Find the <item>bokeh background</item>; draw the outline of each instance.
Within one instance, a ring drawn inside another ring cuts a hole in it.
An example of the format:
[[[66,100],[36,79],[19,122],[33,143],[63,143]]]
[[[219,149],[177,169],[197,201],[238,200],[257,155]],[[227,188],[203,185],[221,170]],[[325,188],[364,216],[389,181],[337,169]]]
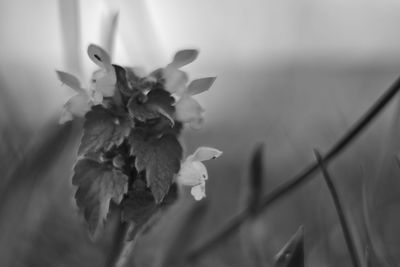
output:
[[[206,112],[206,123],[200,131],[186,129],[184,135],[186,150],[189,154],[199,145],[213,146],[225,152],[220,159],[208,163],[210,180],[207,186],[207,212],[185,228],[194,201],[185,196],[167,213],[157,226],[139,240],[128,266],[161,266],[170,259],[165,259],[171,243],[176,244],[175,257],[182,257],[186,248],[199,243],[243,207],[251,191],[248,186],[249,158],[256,144],[264,141],[266,146],[264,190],[266,194],[278,184],[289,178],[314,159],[312,149],[318,148],[325,152],[400,74],[400,2],[392,0],[258,0],[240,1],[184,0],[54,1],[0,0],[0,160],[0,266],[106,266],[107,254],[112,248],[113,220],[109,223],[109,230],[100,241],[92,242],[88,237],[73,200],[74,189],[69,181],[82,126],[78,123],[62,128],[56,124],[63,103],[74,93],[56,79],[55,69],[75,73],[86,85],[95,67],[86,56],[87,44],[94,43],[110,48],[115,64],[145,67],[148,71],[166,65],[176,51],[183,48],[200,49],[199,59],[185,68],[192,78],[217,75],[217,80],[211,90],[198,97]],[[378,120],[329,167],[353,221],[353,230],[358,237],[359,249],[370,258],[372,266],[400,266],[400,182],[397,161],[400,133],[398,99],[394,100]],[[274,205],[255,220],[247,224],[236,234],[197,262],[195,266],[270,266],[273,257],[301,224],[305,230],[305,254],[307,266],[352,266],[329,193],[321,176],[313,181]],[[119,11],[116,31],[112,33],[113,15]],[[191,236],[181,241],[178,237],[183,229]]]

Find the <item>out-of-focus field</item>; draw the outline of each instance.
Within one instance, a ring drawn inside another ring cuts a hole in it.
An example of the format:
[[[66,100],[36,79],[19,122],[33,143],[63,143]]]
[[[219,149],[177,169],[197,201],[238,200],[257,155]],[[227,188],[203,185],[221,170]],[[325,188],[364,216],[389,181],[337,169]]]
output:
[[[181,243],[175,257],[183,256],[186,249],[200,243],[244,206],[249,193],[248,187],[249,159],[255,145],[265,141],[266,147],[264,190],[266,194],[277,185],[295,174],[314,159],[312,148],[318,148],[324,153],[400,74],[400,52],[391,58],[389,53],[383,51],[365,59],[353,57],[347,53],[319,54],[311,57],[295,55],[269,60],[240,61],[242,57],[232,56],[231,62],[219,62],[214,58],[211,64],[199,58],[199,67],[190,67],[193,77],[217,74],[218,78],[211,90],[198,98],[206,109],[206,124],[200,131],[186,130],[183,139],[188,155],[199,145],[213,146],[225,152],[221,158],[207,163],[210,178],[207,187],[207,213],[193,223],[192,236],[175,241],[180,231],[189,231],[191,225],[184,225],[186,217],[195,202],[188,195],[183,196],[150,232],[140,238],[130,261],[131,266],[160,266],[172,246]],[[57,125],[58,113],[55,107],[67,99],[66,87],[60,86],[53,71],[61,63],[59,58],[45,60],[46,42],[34,51],[44,51],[27,62],[17,56],[2,55],[8,65],[1,63],[0,86],[0,171],[0,266],[103,266],[110,249],[115,217],[110,219],[104,238],[95,242],[89,239],[73,199],[74,191],[70,179],[82,126],[79,121],[63,127]],[[360,247],[372,251],[372,266],[396,266],[400,264],[400,178],[396,156],[399,151],[400,125],[398,96],[379,118],[329,167],[353,221],[354,232],[359,236]],[[274,256],[300,225],[304,225],[306,266],[352,266],[335,210],[322,177],[318,177],[297,191],[278,202],[213,251],[200,259],[195,266],[268,266]],[[39,148],[46,141],[52,144],[42,152]],[[3,34],[2,39],[13,37]]]

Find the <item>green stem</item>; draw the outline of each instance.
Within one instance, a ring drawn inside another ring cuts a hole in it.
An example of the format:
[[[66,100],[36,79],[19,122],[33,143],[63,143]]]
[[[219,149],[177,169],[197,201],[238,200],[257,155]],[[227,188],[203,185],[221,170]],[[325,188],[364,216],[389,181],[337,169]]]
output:
[[[385,92],[369,109],[337,142],[322,158],[324,162],[328,163],[336,157],[370,124],[397,93],[400,89],[400,76],[396,80]],[[245,209],[230,220],[213,235],[201,244],[189,252],[187,260],[193,261],[228,237],[233,233],[249,218],[250,213],[250,206]],[[278,186],[271,192],[262,199],[257,213],[259,213],[265,209],[271,204],[288,193],[293,191],[310,179],[314,177],[313,176],[319,169],[318,163],[314,162],[307,166],[299,173],[297,175]]]
[[[341,225],[345,239],[351,258],[354,267],[361,267],[361,260],[358,254],[356,249],[355,240],[352,235],[350,229],[349,219],[347,218],[344,210],[344,206],[340,198],[339,194],[329,173],[320,153],[315,149],[314,154],[316,158],[328,188],[331,194]]]

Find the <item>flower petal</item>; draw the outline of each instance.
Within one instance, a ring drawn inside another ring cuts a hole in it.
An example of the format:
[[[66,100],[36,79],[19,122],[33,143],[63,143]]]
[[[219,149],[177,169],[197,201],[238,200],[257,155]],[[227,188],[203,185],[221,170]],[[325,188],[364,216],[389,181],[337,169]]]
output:
[[[190,127],[195,130],[200,130],[202,127],[204,123],[204,117],[202,117],[204,116],[200,117],[189,122]]]
[[[84,91],[81,87],[80,80],[79,82],[78,78],[73,75],[66,72],[60,71],[56,71],[58,78],[62,83],[73,89],[77,92],[80,93],[83,91]]]
[[[173,93],[181,94],[185,91],[187,82],[188,82],[188,77],[186,73],[176,68],[171,66],[167,66],[167,67],[163,69],[162,73],[165,80],[165,88],[168,92]]]
[[[101,104],[103,100],[103,94],[97,90],[93,89],[90,89],[89,91],[90,99],[93,103],[95,105]]]
[[[209,147],[199,147],[192,155],[191,159],[194,161],[204,161],[217,158],[222,155],[223,152],[217,149]]]
[[[196,201],[198,201],[206,197],[205,190],[205,183],[202,183],[198,185],[192,187],[191,192],[192,195]]]
[[[197,121],[203,117],[204,110],[198,102],[193,98],[189,95],[185,95],[176,103],[175,107],[176,111],[176,117],[178,121],[185,122]]]
[[[197,58],[198,54],[198,50],[190,49],[186,49],[188,50],[181,50],[176,53],[171,64],[172,65],[177,68],[183,67],[184,66],[192,62]]]
[[[208,179],[208,175],[207,170],[204,164],[198,161],[193,161],[188,157],[182,165],[180,171],[177,176],[177,182],[182,185],[187,186],[195,186],[203,182]]]
[[[68,100],[66,104],[64,105],[65,109],[69,111],[72,115],[79,117],[83,117],[90,109],[91,106],[89,96],[85,93],[81,93],[83,94],[78,94]]]
[[[111,62],[111,59],[109,55],[105,50],[98,46],[93,44],[90,44],[88,47],[87,52],[91,60],[97,65],[101,68],[109,71],[113,69]]]
[[[190,83],[187,89],[187,93],[191,94],[189,95],[194,95],[199,94],[209,89],[212,85],[216,79],[216,77],[209,77],[205,78],[202,78],[194,80]]]
[[[73,115],[64,107],[59,120],[59,124],[63,124],[67,122],[72,120],[73,119]]]
[[[92,79],[95,89],[102,93],[103,97],[110,97],[114,95],[116,83],[116,76],[114,68],[110,71],[106,71],[102,69],[101,69],[94,72],[93,75]]]

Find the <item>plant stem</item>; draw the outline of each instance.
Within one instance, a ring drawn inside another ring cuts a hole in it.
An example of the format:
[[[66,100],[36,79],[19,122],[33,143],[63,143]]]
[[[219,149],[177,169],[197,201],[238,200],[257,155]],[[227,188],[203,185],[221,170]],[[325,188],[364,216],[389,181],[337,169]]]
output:
[[[323,161],[327,163],[339,155],[377,116],[396,94],[400,89],[400,76],[396,80],[367,111],[332,147],[325,156],[322,156]],[[314,162],[307,166],[295,176],[278,186],[261,200],[261,204],[256,212],[259,213],[265,209],[272,203],[288,193],[293,191],[313,177],[313,176],[319,169],[318,163]],[[213,235],[191,251],[188,255],[188,260],[192,261],[215,246],[226,238],[237,229],[238,229],[243,222],[247,220],[250,214],[250,208],[246,207],[245,209],[230,220]]]
[[[354,267],[361,267],[361,260],[357,252],[356,247],[355,240],[352,235],[350,229],[350,225],[349,220],[346,216],[344,209],[344,206],[341,200],[338,192],[331,177],[323,160],[318,150],[314,149],[314,154],[316,158],[328,188],[331,194],[339,219],[343,232],[348,249],[351,257],[352,262]]]
[[[126,237],[129,227],[129,223],[120,221],[121,214],[121,209],[118,207],[116,210],[116,214],[115,214],[118,220],[118,225],[117,225],[114,233],[114,237],[112,243],[112,247],[107,259],[106,264],[105,266],[109,267],[113,267],[117,266],[117,264],[124,249],[126,241]]]

